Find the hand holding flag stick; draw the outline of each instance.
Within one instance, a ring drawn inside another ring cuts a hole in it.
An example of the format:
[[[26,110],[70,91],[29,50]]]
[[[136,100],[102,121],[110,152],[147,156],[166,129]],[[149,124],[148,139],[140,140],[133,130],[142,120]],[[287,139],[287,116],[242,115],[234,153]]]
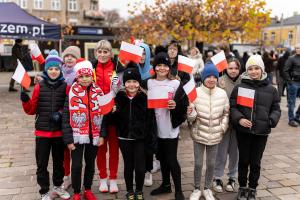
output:
[[[237,104],[243,106],[251,108],[251,117],[250,121],[247,119],[243,119],[245,118],[240,119],[239,124],[243,126],[251,129],[252,125],[252,120],[254,104],[255,94],[255,90],[246,88],[239,87],[238,89]]]

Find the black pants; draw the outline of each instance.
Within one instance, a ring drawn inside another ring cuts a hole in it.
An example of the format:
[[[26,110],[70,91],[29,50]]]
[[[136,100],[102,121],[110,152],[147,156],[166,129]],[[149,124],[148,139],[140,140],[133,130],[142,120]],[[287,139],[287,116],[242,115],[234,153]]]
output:
[[[9,88],[14,88],[15,80],[11,78],[9,85]]]
[[[237,132],[237,137],[239,153],[238,174],[238,179],[240,187],[247,187],[248,173],[248,169],[250,165],[249,180],[249,187],[253,189],[256,189],[258,185],[258,181],[260,176],[261,165],[261,161],[265,148],[267,141],[268,136],[262,136],[251,134]]]
[[[178,161],[177,158],[178,138],[172,139],[166,139],[158,138],[158,151],[157,155],[159,160],[160,160],[161,170],[163,183],[162,184],[166,186],[171,184],[170,183],[170,173],[171,173],[174,183],[176,192],[180,192],[182,191],[181,184],[181,169]]]
[[[154,154],[152,153],[147,153],[147,151],[145,156],[146,168],[146,172],[151,172],[151,171],[153,168],[153,158]]]
[[[136,191],[142,191],[143,189],[144,180],[145,176],[145,144],[143,140],[121,140],[120,138],[119,143],[120,149],[123,157],[124,163],[124,175],[126,186],[126,188],[128,192],[132,192],[133,190],[133,170],[135,173]]]
[[[72,151],[71,152],[72,163],[71,172],[72,186],[74,190],[74,193],[80,193],[81,185],[82,164],[83,154],[84,156],[85,164],[84,175],[84,179],[83,183],[85,190],[90,190],[92,185],[93,178],[95,170],[95,160],[97,155],[98,147],[99,146],[94,146],[92,143],[92,138],[90,144],[75,144],[76,149]]]
[[[40,194],[44,194],[48,192],[50,184],[49,179],[49,173],[47,169],[49,160],[50,152],[51,151],[52,152],[53,168],[53,185],[56,186],[61,186],[63,182],[64,170],[63,166],[64,154],[64,146],[63,139],[60,137],[52,138],[36,137],[36,149],[35,149],[37,169],[36,176],[37,174],[37,182],[41,188],[39,191]]]

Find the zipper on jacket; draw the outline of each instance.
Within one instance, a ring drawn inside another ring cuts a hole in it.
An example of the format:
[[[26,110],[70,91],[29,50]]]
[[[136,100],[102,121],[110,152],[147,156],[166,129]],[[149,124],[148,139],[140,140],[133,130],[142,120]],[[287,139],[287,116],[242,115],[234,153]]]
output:
[[[211,101],[211,90],[209,91],[210,95],[210,99],[209,102],[210,106],[210,110],[209,123],[209,132],[211,133],[212,132],[211,128],[212,118],[212,110],[211,106],[212,108]]]
[[[53,92],[54,94],[54,89],[55,88],[51,87],[51,109],[50,113],[52,117],[53,111],[54,97]],[[51,122],[49,123],[51,124],[50,130],[53,131],[53,126],[52,126],[51,125],[53,124],[55,123]]]
[[[131,120],[132,116],[132,99],[129,99],[129,107],[130,105],[129,110],[129,125],[128,134],[128,138],[131,139],[131,134],[132,136],[131,131],[131,126],[132,118]]]
[[[91,119],[92,121],[90,114],[90,87],[87,87],[88,102],[87,105],[88,103],[88,119],[87,119],[89,123],[89,136],[92,135],[92,124]]]

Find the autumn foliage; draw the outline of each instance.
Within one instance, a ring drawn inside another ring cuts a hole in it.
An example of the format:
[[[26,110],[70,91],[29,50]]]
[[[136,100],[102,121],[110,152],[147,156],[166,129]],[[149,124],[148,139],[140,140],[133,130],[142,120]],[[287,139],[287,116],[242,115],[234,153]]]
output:
[[[179,0],[175,1],[161,0],[154,0],[152,5],[146,5],[138,1],[134,5],[130,5],[130,13],[132,16],[127,22],[131,34],[137,38],[141,38],[152,44],[164,43],[171,39],[175,39],[192,43],[196,41],[204,41],[209,43],[218,42],[230,42],[240,40],[240,42],[259,42],[261,28],[267,25],[270,21],[270,10],[265,10],[265,0]]]

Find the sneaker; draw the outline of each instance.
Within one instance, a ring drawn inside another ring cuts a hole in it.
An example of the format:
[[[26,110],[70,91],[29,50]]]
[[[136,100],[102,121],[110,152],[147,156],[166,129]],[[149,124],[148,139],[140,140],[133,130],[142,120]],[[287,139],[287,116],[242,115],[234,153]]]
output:
[[[94,195],[91,190],[85,190],[84,193],[83,197],[84,195],[84,199],[89,200],[97,200],[97,199]]]
[[[203,191],[203,195],[206,200],[215,200],[215,199],[211,190],[210,189],[206,189]]]
[[[64,189],[61,187],[63,186],[59,187],[54,186],[52,194],[54,195],[52,196],[56,196],[62,199],[68,199],[70,198],[70,194]]]
[[[145,174],[144,185],[148,187],[151,186],[152,186],[153,183],[152,176],[151,172],[146,172]]]
[[[79,193],[75,193],[72,198],[72,200],[81,200],[81,197]]]
[[[213,187],[214,191],[218,193],[222,193],[223,191],[223,183],[221,179],[215,179],[213,182]]]
[[[293,127],[298,127],[300,125],[295,121],[293,120],[288,123],[288,124]]]
[[[41,195],[41,200],[51,200],[49,192],[46,193]]]
[[[226,186],[225,190],[228,192],[235,192],[236,190],[236,184],[234,179],[229,179],[229,180]]]
[[[185,199],[184,195],[182,191],[178,192],[175,192],[175,200],[185,200]]]
[[[248,199],[246,200],[256,200],[256,190],[251,188],[249,188],[248,195]]]
[[[62,188],[66,190],[71,186],[71,180],[69,176],[64,176],[63,181]]]
[[[189,199],[192,200],[199,200],[201,196],[201,191],[199,189],[195,189],[192,194],[191,194]]]
[[[240,187],[238,191],[237,200],[247,200],[248,196],[248,188],[244,187]]]
[[[162,185],[157,188],[151,191],[150,195],[154,196],[157,195],[168,193],[171,193],[172,192],[171,187],[171,185],[165,186],[166,185]]]
[[[296,118],[294,119],[299,125],[300,123],[300,118]]]
[[[109,191],[111,194],[116,193],[118,193],[119,189],[118,188],[117,181],[114,179],[110,180],[110,181],[109,185],[110,183]]]
[[[126,195],[126,199],[129,200],[135,200],[135,194],[132,192],[128,192]]]
[[[135,193],[135,200],[144,200],[144,197],[143,192],[139,191]]]
[[[107,193],[108,191],[107,179],[100,179],[100,184],[99,182],[100,187],[99,185],[99,191],[102,193]]]
[[[152,168],[151,173],[155,173],[159,171],[160,169],[160,161],[158,160],[154,160],[153,163],[153,170]]]
[[[11,87],[7,90],[10,92],[17,92],[18,90],[12,87]]]

